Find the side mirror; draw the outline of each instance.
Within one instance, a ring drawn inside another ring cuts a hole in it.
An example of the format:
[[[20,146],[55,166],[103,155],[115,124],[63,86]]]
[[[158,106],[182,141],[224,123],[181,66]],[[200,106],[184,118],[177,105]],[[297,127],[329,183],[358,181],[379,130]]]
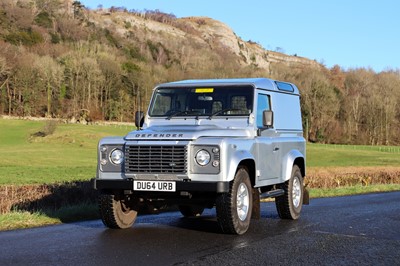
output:
[[[144,121],[144,113],[141,111],[136,111],[135,116],[135,126],[140,130],[143,125]]]
[[[273,127],[273,111],[269,110],[264,110],[263,113],[263,126],[270,128]]]

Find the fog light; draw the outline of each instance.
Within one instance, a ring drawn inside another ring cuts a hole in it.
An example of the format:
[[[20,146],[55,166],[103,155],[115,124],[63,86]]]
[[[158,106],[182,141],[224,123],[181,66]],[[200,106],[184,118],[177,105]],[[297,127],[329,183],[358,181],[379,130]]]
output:
[[[101,162],[100,160],[101,165],[106,165],[107,164],[107,160],[105,159],[101,159]]]
[[[215,167],[218,167],[219,165],[219,161],[213,161],[212,165]]]

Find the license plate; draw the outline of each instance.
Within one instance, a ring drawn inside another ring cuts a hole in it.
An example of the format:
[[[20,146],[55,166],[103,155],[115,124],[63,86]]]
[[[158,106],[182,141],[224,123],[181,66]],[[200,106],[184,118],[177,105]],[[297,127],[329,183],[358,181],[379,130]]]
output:
[[[176,190],[176,183],[172,181],[141,181],[135,180],[134,183],[134,190],[137,191],[151,191],[170,192],[175,192]]]

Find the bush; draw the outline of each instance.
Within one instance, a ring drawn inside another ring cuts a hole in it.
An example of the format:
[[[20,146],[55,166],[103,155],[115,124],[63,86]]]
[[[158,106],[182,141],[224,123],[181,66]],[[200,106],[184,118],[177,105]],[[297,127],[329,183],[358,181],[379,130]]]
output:
[[[133,46],[131,46],[127,48],[126,47],[125,52],[130,58],[139,60],[140,61],[145,61],[145,57],[141,54],[138,48]]]
[[[37,132],[31,135],[34,137],[45,137],[53,134],[55,131],[57,127],[57,121],[52,120],[48,120],[45,125],[43,129],[42,130]]]
[[[25,45],[30,46],[43,42],[44,40],[41,34],[37,32],[30,29],[28,31],[24,31],[14,32],[9,34],[5,36],[5,41],[15,45]]]
[[[46,136],[51,135],[54,133],[57,127],[57,121],[53,120],[48,120],[45,125],[43,130],[46,135]]]
[[[109,42],[112,45],[117,48],[123,47],[119,44],[119,42],[114,36],[108,29],[105,29],[104,32],[104,34],[106,38]]]
[[[35,20],[34,20],[37,25],[47,28],[51,28],[53,24],[49,14],[46,12],[41,12],[36,16]]]
[[[123,63],[122,65],[122,69],[127,72],[129,73],[140,72],[141,70],[140,66],[139,66],[136,64],[132,62],[128,62],[130,61]]]
[[[58,33],[50,33],[51,37],[51,41],[53,44],[57,44],[60,43],[61,39],[61,38]]]
[[[125,21],[125,25],[123,26],[127,29],[129,29],[133,26],[132,25],[129,21]]]

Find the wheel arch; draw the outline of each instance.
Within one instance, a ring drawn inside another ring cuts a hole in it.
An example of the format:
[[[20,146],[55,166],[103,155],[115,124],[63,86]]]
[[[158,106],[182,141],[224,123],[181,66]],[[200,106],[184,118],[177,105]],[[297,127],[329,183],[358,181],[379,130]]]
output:
[[[256,174],[255,165],[255,161],[251,159],[245,159],[240,162],[237,168],[244,167],[248,172],[250,179],[252,187],[254,188],[255,184],[255,178]]]
[[[234,178],[236,173],[240,166],[241,167],[245,167],[247,170],[249,174],[251,183],[254,188],[255,182],[255,178],[256,174],[255,165],[256,165],[255,160],[253,156],[250,152],[243,150],[234,153],[230,161],[228,169],[228,176],[227,174],[228,181],[232,181]]]
[[[283,159],[282,172],[282,178],[283,176],[285,182],[290,179],[292,170],[294,165],[296,165],[300,168],[302,176],[305,177],[306,172],[305,169],[305,158],[303,154],[300,151],[296,150],[291,150],[290,152],[285,155]]]
[[[297,165],[300,169],[303,179],[304,178],[306,174],[305,167],[305,161],[304,157],[299,157],[295,159],[293,165]]]

